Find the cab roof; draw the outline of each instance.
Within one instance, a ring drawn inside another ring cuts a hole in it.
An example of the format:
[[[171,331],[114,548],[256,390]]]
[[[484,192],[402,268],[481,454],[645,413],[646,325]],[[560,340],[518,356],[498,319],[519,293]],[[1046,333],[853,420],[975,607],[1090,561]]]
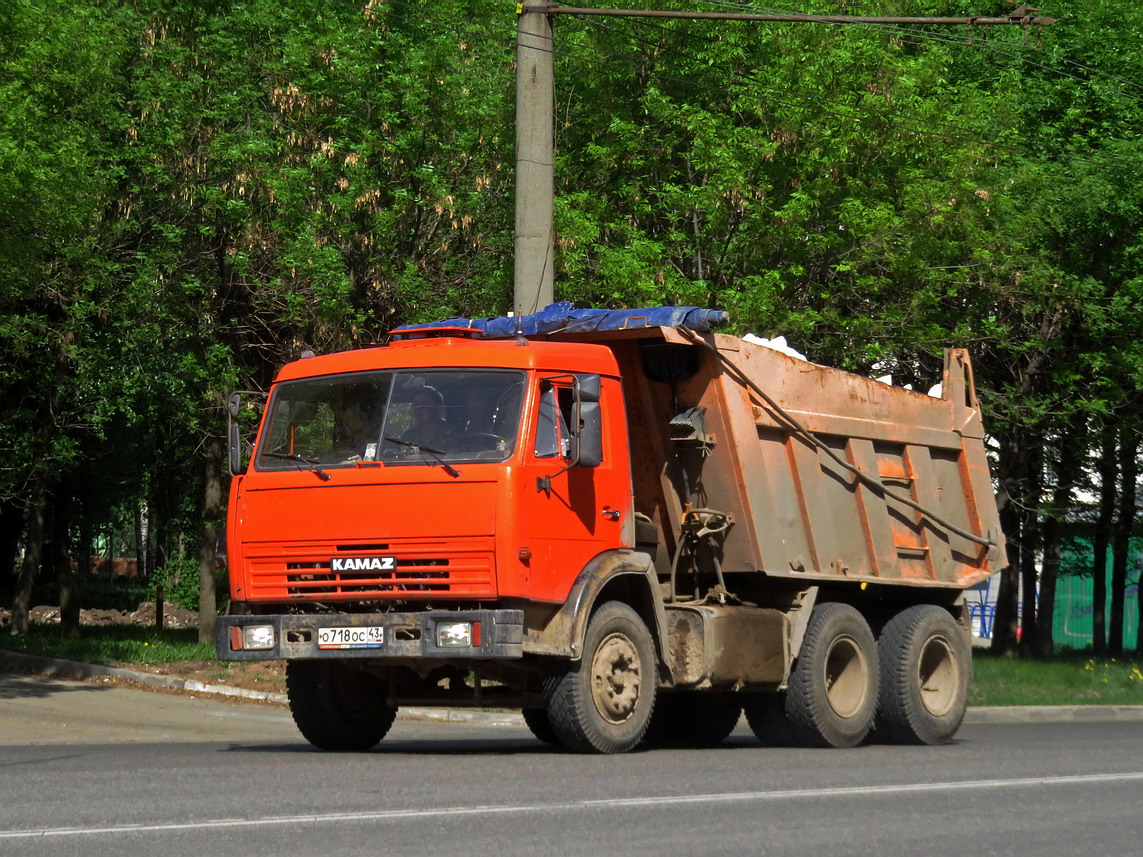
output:
[[[408,339],[379,346],[299,359],[284,366],[277,375],[276,382],[329,375],[382,370],[454,368],[495,368],[560,372],[582,372],[619,377],[618,367],[611,350],[603,344],[525,340],[485,340],[446,335],[441,337]]]

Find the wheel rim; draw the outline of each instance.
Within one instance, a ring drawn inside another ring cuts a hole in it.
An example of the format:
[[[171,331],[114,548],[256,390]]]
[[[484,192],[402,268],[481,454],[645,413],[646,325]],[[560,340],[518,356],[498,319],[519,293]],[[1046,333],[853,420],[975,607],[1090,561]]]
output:
[[[385,702],[385,695],[377,680],[372,676],[342,668],[334,668],[329,678],[329,684],[331,699],[343,714],[356,719],[365,719],[375,716]]]
[[[833,640],[825,661],[825,684],[827,701],[836,714],[843,718],[853,717],[863,709],[868,689],[868,663],[859,643],[850,635],[842,635]]]
[[[959,671],[952,646],[944,636],[937,635],[930,638],[925,642],[918,663],[918,672],[917,679],[921,702],[930,714],[938,717],[947,714],[955,702],[959,685],[958,676]]]
[[[623,723],[633,715],[639,699],[641,678],[641,666],[637,649],[630,639],[623,634],[615,633],[606,637],[597,648],[591,666],[592,695],[597,710],[604,719],[613,724]]]

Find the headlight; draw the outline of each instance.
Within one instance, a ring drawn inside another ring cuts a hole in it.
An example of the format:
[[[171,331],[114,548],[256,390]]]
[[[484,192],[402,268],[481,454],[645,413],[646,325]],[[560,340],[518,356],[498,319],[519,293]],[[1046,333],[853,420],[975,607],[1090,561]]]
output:
[[[242,627],[242,650],[269,650],[274,648],[274,630],[272,625],[251,625]]]
[[[471,647],[473,643],[472,622],[447,622],[437,624],[436,631],[437,647]]]

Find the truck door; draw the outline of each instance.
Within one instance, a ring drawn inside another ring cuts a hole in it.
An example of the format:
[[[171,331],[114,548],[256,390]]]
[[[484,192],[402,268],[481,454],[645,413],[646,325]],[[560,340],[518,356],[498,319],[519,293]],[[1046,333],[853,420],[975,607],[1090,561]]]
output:
[[[597,468],[569,465],[574,395],[571,375],[540,379],[528,441],[529,445],[524,468],[522,531],[532,556],[526,573],[530,597],[540,600],[558,602],[564,600],[577,574],[591,559],[603,551],[621,546],[631,508],[626,448],[616,452],[615,427],[608,420],[622,419],[622,409],[608,397],[619,395],[618,382],[605,383],[600,407],[604,428],[603,461]]]

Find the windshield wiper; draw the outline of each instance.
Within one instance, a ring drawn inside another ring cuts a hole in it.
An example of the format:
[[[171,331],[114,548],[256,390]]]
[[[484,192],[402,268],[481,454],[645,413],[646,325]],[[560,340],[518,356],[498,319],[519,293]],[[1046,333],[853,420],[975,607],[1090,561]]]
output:
[[[308,469],[315,473],[322,481],[329,481],[332,477],[320,467],[320,461],[317,459],[307,458],[294,453],[262,452],[261,456],[289,461],[298,464],[307,464],[311,466]]]
[[[434,459],[445,471],[449,475],[455,478],[460,476],[460,472],[455,468],[440,457],[444,452],[427,446],[423,446],[419,444],[387,436],[384,436],[383,440],[402,446],[415,449],[423,454],[426,453]]]

